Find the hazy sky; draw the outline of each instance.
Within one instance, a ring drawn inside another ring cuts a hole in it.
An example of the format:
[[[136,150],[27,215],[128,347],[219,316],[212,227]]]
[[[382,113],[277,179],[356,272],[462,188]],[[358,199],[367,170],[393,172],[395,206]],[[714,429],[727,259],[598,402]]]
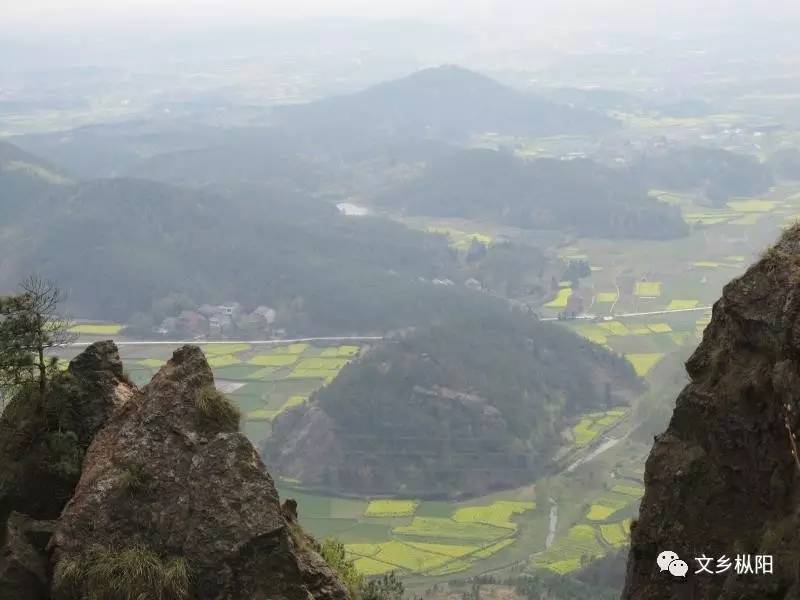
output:
[[[413,18],[438,20],[497,21],[538,21],[544,19],[560,22],[580,21],[601,24],[605,20],[649,20],[654,22],[687,19],[712,21],[732,17],[748,18],[754,14],[769,15],[778,18],[800,15],[800,3],[795,0],[495,0],[295,0],[286,1],[265,0],[0,0],[0,22],[5,27],[34,27],[57,28],[65,26],[164,21],[175,23],[204,25],[219,23],[252,23],[325,17]]]

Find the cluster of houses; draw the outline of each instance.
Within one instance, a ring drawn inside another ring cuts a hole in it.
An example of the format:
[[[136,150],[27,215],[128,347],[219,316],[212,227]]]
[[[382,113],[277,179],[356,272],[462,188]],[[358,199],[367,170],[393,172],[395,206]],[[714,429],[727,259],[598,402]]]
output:
[[[265,306],[259,306],[251,312],[246,312],[238,301],[229,304],[217,305],[203,305],[195,310],[184,310],[179,315],[164,319],[158,329],[158,333],[166,337],[175,335],[193,337],[226,337],[235,334],[246,336],[258,334],[282,335],[286,332],[274,328],[277,315],[275,309]]]

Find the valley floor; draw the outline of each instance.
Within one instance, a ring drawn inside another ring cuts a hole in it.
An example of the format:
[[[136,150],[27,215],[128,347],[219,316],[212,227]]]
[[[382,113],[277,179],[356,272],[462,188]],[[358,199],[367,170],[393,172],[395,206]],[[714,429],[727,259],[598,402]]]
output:
[[[367,576],[398,570],[412,589],[425,589],[448,580],[483,574],[507,575],[527,570],[564,574],[576,571],[592,559],[626,546],[643,488],[643,464],[650,445],[630,434],[652,408],[652,393],[645,393],[633,405],[582,415],[564,434],[564,442],[549,475],[525,486],[461,502],[434,501],[415,498],[340,498],[305,490],[299,481],[278,480],[281,496],[297,499],[301,522],[316,538],[338,537],[357,566]],[[673,242],[572,239],[552,247],[565,260],[588,260],[592,275],[582,280],[578,289],[566,286],[539,310],[541,315],[625,357],[658,393],[673,398],[683,383],[682,363],[698,342],[723,285],[744,270],[783,227],[800,217],[800,186],[782,186],[764,198],[732,201],[724,210],[699,207],[693,195],[662,191],[655,192],[662,200],[679,205],[693,228],[690,238]],[[243,430],[258,447],[269,437],[271,421],[285,409],[307,401],[313,392],[332,380],[343,367],[381,338],[315,338],[300,340],[208,343],[203,345],[219,384],[243,410]],[[175,343],[120,340],[126,369],[137,383],[145,383],[172,353]],[[571,294],[582,294],[586,312],[583,319],[557,320]],[[84,343],[116,333],[100,325],[84,326],[80,331]],[[534,233],[507,229],[490,234],[536,243]],[[464,230],[484,231],[481,225],[459,222],[454,244],[464,244]],[[487,597],[501,599],[516,598],[512,588],[496,586]],[[456,225],[438,222],[425,225],[446,230]],[[443,591],[442,599],[457,592]]]

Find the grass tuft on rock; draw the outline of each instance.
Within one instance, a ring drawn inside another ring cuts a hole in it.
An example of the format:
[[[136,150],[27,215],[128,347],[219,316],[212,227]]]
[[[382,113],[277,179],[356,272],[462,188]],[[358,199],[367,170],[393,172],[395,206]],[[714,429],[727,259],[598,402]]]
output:
[[[238,408],[221,392],[211,386],[202,389],[195,399],[195,405],[198,411],[201,425],[209,429],[224,432],[235,432],[239,430],[241,414]]]
[[[138,545],[123,549],[117,549],[96,545],[80,556],[63,559],[57,564],[54,575],[54,598],[61,600],[77,598],[89,600],[140,600],[144,598],[151,600],[184,600],[189,597],[191,578],[189,564],[185,558],[163,558],[146,547]]]
[[[143,465],[135,464],[130,464],[121,470],[120,479],[120,487],[128,496],[134,496],[147,491],[150,487],[153,481],[153,477]]]

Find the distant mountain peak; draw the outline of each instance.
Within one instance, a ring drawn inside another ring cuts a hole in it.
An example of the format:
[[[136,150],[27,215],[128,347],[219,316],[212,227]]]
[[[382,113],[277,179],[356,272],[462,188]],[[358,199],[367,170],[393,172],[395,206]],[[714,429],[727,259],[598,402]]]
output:
[[[469,81],[480,81],[494,84],[498,86],[505,87],[495,80],[485,75],[473,70],[454,64],[444,64],[442,65],[424,68],[401,79],[395,81],[411,80],[415,79],[420,80],[433,80],[446,82]]]
[[[460,66],[448,64],[424,69],[401,78],[381,83],[353,94],[325,99],[305,105],[286,107],[281,111],[286,130],[312,136],[312,142],[326,141],[335,147],[346,145],[354,138],[384,142],[389,138],[430,138],[457,142],[488,131],[523,137],[567,133],[598,133],[615,127],[617,122],[603,114],[558,104],[536,95],[509,87],[487,76]]]

